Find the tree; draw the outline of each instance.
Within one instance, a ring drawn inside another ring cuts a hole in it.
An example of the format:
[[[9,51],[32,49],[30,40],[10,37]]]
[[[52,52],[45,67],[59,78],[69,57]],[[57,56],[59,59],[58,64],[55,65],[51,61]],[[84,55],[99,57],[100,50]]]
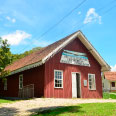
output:
[[[2,38],[0,38],[0,78],[2,78],[2,80],[6,80],[5,77],[6,76],[11,72],[9,70],[5,70],[6,66],[7,66],[11,63],[13,59],[12,55],[10,51],[9,45],[7,41],[8,40],[2,40]]]
[[[32,53],[41,49],[43,47],[36,47],[31,50],[23,52],[25,53],[17,54],[12,54],[13,56],[13,62],[15,62],[15,61],[20,59]]]

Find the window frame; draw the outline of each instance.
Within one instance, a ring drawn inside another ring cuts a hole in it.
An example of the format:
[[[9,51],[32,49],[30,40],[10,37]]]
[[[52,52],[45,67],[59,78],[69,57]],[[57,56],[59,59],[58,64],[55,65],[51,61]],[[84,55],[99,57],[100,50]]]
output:
[[[116,87],[116,86],[115,82],[111,82],[111,87]],[[112,86],[112,83],[114,83],[114,86]]]
[[[4,85],[4,90],[5,90],[9,89],[7,87],[7,80],[5,80]]]
[[[19,75],[19,89],[22,89],[23,87],[23,74]],[[20,79],[22,76],[22,88],[20,85],[20,81],[21,83]]]
[[[96,81],[95,74],[89,73],[88,74],[88,89],[91,90],[96,90]],[[94,75],[95,84],[95,88],[90,89],[89,82],[89,75]]]
[[[63,70],[54,70],[54,88],[58,88],[62,89],[63,87]],[[61,72],[62,76],[62,79],[59,80],[62,80],[62,87],[55,87],[55,72],[57,71]]]
[[[102,84],[102,88],[104,88],[104,81]]]

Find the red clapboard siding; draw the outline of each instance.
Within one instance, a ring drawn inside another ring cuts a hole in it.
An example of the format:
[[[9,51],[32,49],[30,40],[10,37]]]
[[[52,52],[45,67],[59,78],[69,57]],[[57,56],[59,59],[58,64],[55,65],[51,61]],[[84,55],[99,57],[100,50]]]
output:
[[[22,74],[23,74],[23,85],[25,86],[30,84],[34,84],[34,96],[37,97],[42,97],[42,96],[50,98],[54,97],[55,98],[72,98],[72,77],[71,73],[74,72],[80,72],[81,76],[81,94],[82,98],[101,98],[102,96],[102,90],[101,71],[101,67],[99,64],[85,47],[80,41],[78,38],[74,40],[64,48],[51,58],[43,65],[40,66],[35,68],[24,71],[23,72],[12,75],[7,77],[8,85],[8,90],[6,91],[3,90],[3,83],[0,82],[0,96],[14,97],[18,97],[19,85],[19,75]],[[63,51],[63,49],[68,50],[75,51],[79,52],[86,53],[89,60],[91,66],[90,67],[74,65],[68,64],[60,63],[61,56]],[[54,72],[55,68],[57,70],[63,70],[63,88],[59,89],[58,88],[54,88]],[[95,74],[96,80],[96,90],[92,91],[88,90],[88,84],[87,87],[84,87],[83,81],[86,80],[88,80],[88,73],[90,73]]]
[[[11,97],[18,97],[19,85],[19,75],[22,74],[23,74],[23,86],[29,85],[30,84],[34,84],[34,96],[37,97],[43,97],[44,95],[44,67],[45,69],[44,65],[28,70],[24,71],[20,73],[15,74],[10,76],[8,76],[7,81],[8,85],[6,86],[8,86],[8,90],[6,91],[3,90],[4,86],[3,88],[3,84],[1,81],[0,83],[2,83],[0,86],[0,96]]]
[[[60,51],[54,56],[45,63],[45,72],[44,89],[44,96],[50,98],[50,97],[59,98],[72,98],[72,78],[71,73],[74,72],[80,72],[81,74],[81,92],[82,98],[102,98],[102,89],[101,72],[101,66],[99,64],[80,41],[78,38],[74,40],[63,49],[68,50],[80,52],[88,54],[87,55],[91,66],[89,67],[84,66],[80,66],[68,64],[60,63],[60,61],[63,50]],[[54,88],[54,72],[55,68],[57,70],[63,70],[63,88],[57,89],[59,88]],[[88,88],[88,84],[87,87],[84,87],[83,81],[86,80],[88,80],[88,73],[90,73],[95,74],[96,80],[96,90],[94,90],[90,91]]]

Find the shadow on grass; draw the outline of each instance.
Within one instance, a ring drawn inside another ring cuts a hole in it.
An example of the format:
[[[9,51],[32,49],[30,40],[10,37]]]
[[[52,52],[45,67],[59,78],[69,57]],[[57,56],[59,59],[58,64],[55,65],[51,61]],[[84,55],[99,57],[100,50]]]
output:
[[[13,97],[0,97],[0,99],[12,101],[23,100],[30,100],[35,98],[25,98]]]
[[[52,107],[47,107],[39,108],[28,110],[30,112],[36,113],[35,112],[37,113],[30,116],[41,116],[39,115],[44,116],[56,116],[60,114],[71,113],[72,114],[73,113],[77,113],[78,112],[83,114],[85,112],[83,111],[82,111],[80,106],[59,106],[55,107],[56,106]]]
[[[3,107],[1,108],[0,109],[0,116],[17,116],[15,115],[19,112],[18,109],[14,108],[11,108]]]

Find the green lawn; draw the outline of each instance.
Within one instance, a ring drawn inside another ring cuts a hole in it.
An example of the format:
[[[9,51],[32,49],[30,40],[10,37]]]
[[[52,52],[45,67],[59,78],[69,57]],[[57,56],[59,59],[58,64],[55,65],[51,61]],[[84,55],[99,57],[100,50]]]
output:
[[[108,98],[112,99],[116,99],[116,94],[114,93],[115,94],[110,93],[112,94],[104,92],[103,94],[103,98],[106,99],[110,99]]]
[[[15,101],[18,101],[16,100],[12,100],[0,99],[0,104],[5,103],[11,103]]]
[[[74,106],[70,106],[58,108],[50,110],[47,110],[42,112],[38,112],[37,114],[31,116],[116,116],[116,103],[88,103],[86,104],[82,104]]]

